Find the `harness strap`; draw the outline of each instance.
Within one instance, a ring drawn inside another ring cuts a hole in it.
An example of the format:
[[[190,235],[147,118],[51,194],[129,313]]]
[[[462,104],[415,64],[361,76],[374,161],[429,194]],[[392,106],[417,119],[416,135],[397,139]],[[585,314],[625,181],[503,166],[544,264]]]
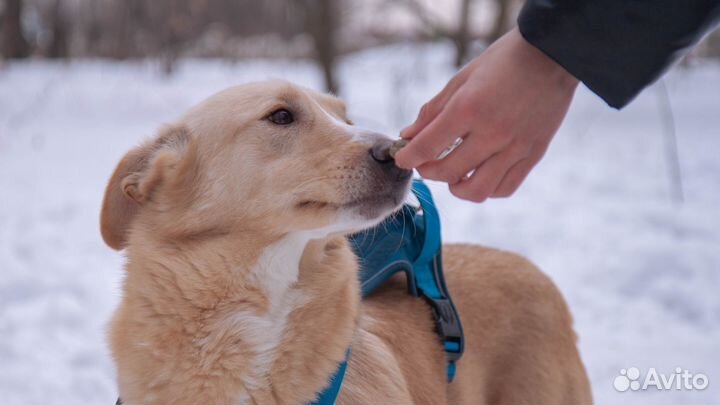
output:
[[[360,277],[363,296],[367,296],[391,277],[402,270],[407,276],[408,291],[411,295],[424,298],[431,307],[436,323],[436,329],[447,356],[448,363],[447,374],[449,382],[455,377],[456,361],[461,357],[464,350],[464,337],[459,315],[451,299],[442,271],[441,230],[440,218],[429,189],[421,180],[413,180],[413,191],[421,205],[418,207],[407,204],[379,227],[354,235],[350,239],[361,264]]]
[[[412,264],[413,273],[415,277],[418,294],[428,302],[433,310],[436,323],[436,330],[442,341],[448,362],[447,375],[450,382],[454,379],[457,360],[461,357],[464,350],[464,336],[459,315],[452,301],[443,275],[442,266],[441,226],[438,212],[436,208],[429,188],[421,180],[415,180],[413,184],[413,190],[420,203],[422,211],[422,220],[424,227],[422,246],[420,253]]]
[[[337,371],[331,378],[329,382],[329,386],[322,392],[320,394],[318,398],[309,405],[334,405],[339,394],[346,372],[348,359],[350,354],[350,349],[348,349],[345,360],[340,364]]]
[[[419,208],[406,204],[395,215],[384,222],[380,227],[356,234],[350,237],[351,243],[360,261],[360,273],[362,296],[366,297],[399,271],[407,275],[408,291],[411,295],[424,298],[431,307],[436,323],[436,330],[447,356],[447,379],[451,382],[455,376],[457,360],[461,357],[464,349],[464,337],[459,315],[450,297],[442,272],[441,229],[439,216],[429,189],[421,180],[413,180],[413,191],[420,203]],[[347,364],[347,358],[339,367],[337,373],[330,379],[330,384],[311,405],[333,405],[339,393]]]

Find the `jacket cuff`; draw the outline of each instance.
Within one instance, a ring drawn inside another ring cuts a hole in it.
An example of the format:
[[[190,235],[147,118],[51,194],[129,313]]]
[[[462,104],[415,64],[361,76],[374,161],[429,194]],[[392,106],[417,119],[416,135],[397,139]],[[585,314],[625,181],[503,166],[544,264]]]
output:
[[[660,77],[689,47],[701,39],[703,34],[714,25],[720,13],[719,1],[701,1],[705,6],[690,7],[686,2],[671,0],[661,0],[652,2],[620,0],[586,1],[573,0],[528,0],[518,18],[519,30],[526,40],[562,66],[612,107],[621,108],[628,104],[640,91]]]

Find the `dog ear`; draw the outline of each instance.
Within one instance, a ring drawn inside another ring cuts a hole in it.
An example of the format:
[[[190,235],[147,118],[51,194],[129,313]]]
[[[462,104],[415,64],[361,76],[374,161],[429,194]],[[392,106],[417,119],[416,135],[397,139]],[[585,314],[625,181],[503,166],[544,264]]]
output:
[[[107,185],[102,206],[100,221],[101,234],[106,244],[117,251],[126,247],[128,229],[133,219],[145,203],[151,199],[154,191],[167,175],[168,171],[175,167],[185,151],[190,140],[189,131],[184,127],[167,127],[161,131],[158,137],[137,147],[126,154],[116,168]]]

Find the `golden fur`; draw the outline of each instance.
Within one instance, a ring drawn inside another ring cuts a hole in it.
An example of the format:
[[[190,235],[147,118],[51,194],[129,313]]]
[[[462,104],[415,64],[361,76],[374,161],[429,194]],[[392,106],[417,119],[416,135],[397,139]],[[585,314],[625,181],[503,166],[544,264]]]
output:
[[[435,333],[429,307],[421,300],[407,296],[402,278],[395,278],[367,300],[360,301],[356,260],[343,235],[376,225],[400,205],[408,191],[407,178],[368,159],[368,148],[384,138],[351,125],[340,100],[283,82],[263,82],[231,88],[208,99],[151,140],[126,154],[108,183],[101,216],[101,232],[108,246],[126,251],[127,260],[122,302],[112,321],[110,341],[118,372],[119,393],[125,404],[303,404],[311,401],[326,384],[351,345],[352,353],[338,404],[578,404],[591,402],[588,381],[576,348],[571,316],[554,284],[530,263],[512,254],[475,246],[451,245],[443,247],[447,281],[463,320],[467,345],[453,384],[446,383],[444,354]],[[285,108],[295,117],[291,125],[274,125],[267,116]]]

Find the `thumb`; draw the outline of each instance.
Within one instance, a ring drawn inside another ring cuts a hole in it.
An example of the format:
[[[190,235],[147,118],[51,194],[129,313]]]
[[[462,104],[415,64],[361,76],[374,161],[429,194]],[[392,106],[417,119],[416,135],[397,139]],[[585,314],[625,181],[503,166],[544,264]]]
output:
[[[467,65],[457,73],[436,96],[422,106],[414,123],[402,130],[400,136],[404,139],[412,139],[419,133],[438,116],[445,106],[455,93],[466,81],[470,73],[470,69]]]
[[[416,168],[428,162],[436,160],[444,150],[448,149],[457,138],[465,136],[466,130],[462,120],[457,119],[458,110],[456,103],[452,103],[445,109],[413,138],[408,144],[399,150],[395,156],[395,161],[398,166],[407,169]]]

